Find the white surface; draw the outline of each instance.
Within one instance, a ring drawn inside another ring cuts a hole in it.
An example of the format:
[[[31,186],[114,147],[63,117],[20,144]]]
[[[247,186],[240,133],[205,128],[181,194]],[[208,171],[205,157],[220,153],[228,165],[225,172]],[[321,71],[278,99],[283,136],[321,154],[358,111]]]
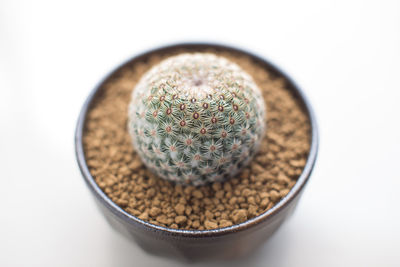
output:
[[[232,44],[263,55],[287,71],[309,96],[317,114],[321,135],[320,152],[315,171],[295,214],[254,257],[243,262],[229,263],[228,266],[400,266],[400,189],[399,153],[400,149],[400,1],[274,1],[264,4],[248,1],[236,4],[231,1],[161,1],[120,2],[46,1],[8,1],[0,2],[0,225],[0,266],[177,266],[174,262],[152,257],[112,231],[95,207],[94,202],[80,175],[74,158],[73,139],[75,123],[83,101],[100,78],[126,58],[149,48],[179,41],[208,40]]]

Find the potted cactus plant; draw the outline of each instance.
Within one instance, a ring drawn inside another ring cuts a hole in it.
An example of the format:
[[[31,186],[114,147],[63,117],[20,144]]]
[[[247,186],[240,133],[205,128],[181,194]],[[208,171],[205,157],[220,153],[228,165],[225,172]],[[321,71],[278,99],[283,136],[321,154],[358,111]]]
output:
[[[92,92],[83,107],[77,124],[75,140],[77,160],[82,174],[102,213],[113,228],[134,241],[147,252],[171,258],[191,260],[231,259],[248,255],[269,238],[292,213],[311,174],[317,156],[318,136],[314,115],[309,104],[299,88],[281,71],[267,61],[246,51],[216,44],[179,44],[153,50],[133,58],[110,73]]]
[[[129,107],[129,119],[128,126],[135,148],[145,165],[158,176],[174,182],[198,186],[210,182],[220,181],[232,177],[242,170],[256,153],[265,129],[265,107],[260,90],[250,76],[236,64],[222,57],[207,53],[186,53],[166,59],[148,71],[142,78],[133,91],[131,103]]]

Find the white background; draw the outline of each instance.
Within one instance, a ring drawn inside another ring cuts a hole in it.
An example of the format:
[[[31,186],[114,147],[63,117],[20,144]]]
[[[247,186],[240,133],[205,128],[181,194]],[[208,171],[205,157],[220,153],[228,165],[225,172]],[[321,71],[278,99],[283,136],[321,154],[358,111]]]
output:
[[[318,118],[321,137],[320,152],[315,171],[295,214],[252,258],[226,265],[229,266],[400,266],[400,107],[400,1],[273,1],[266,3],[247,1],[142,1],[138,2],[30,1],[2,0],[0,6],[0,266],[178,266],[175,262],[150,256],[111,229],[97,210],[78,170],[74,155],[73,138],[76,119],[85,98],[97,82],[109,71],[127,58],[150,48],[181,41],[215,41],[244,48],[268,58],[290,74],[310,98]]]

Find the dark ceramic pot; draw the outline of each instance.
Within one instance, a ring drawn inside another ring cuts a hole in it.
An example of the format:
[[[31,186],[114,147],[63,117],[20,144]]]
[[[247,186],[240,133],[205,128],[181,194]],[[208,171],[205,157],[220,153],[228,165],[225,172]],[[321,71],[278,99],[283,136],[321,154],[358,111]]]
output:
[[[147,252],[172,258],[191,261],[232,259],[248,255],[268,239],[289,216],[294,210],[310,176],[316,159],[318,147],[318,134],[316,122],[311,106],[299,88],[284,73],[267,61],[253,54],[234,48],[215,44],[195,43],[184,43],[156,49],[134,57],[111,72],[90,94],[83,107],[78,120],[75,137],[75,147],[78,164],[84,179],[94,197],[97,204],[103,214],[113,228],[134,241]],[[311,124],[311,146],[306,165],[297,182],[288,195],[272,208],[264,213],[243,223],[220,229],[199,231],[191,230],[178,230],[157,226],[141,220],[125,211],[112,201],[107,196],[99,187],[90,173],[87,165],[83,148],[82,139],[87,114],[92,102],[102,86],[115,72],[131,62],[144,60],[153,52],[166,52],[180,48],[192,50],[210,48],[219,50],[232,51],[248,55],[263,65],[270,71],[286,78],[289,90],[292,90],[302,104]]]

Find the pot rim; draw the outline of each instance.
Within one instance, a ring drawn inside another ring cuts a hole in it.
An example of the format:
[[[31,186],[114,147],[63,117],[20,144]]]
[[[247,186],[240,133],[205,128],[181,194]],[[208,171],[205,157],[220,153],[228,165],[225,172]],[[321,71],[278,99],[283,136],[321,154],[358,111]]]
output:
[[[97,199],[111,211],[114,215],[128,223],[147,231],[179,237],[197,238],[202,237],[215,237],[229,234],[233,234],[253,227],[263,222],[270,221],[287,206],[291,203],[302,190],[308,181],[316,161],[318,150],[319,137],[315,115],[310,103],[302,91],[292,80],[287,74],[273,64],[261,57],[245,50],[228,45],[209,42],[185,42],[166,45],[148,50],[132,57],[115,68],[110,72],[94,87],[84,103],[78,118],[75,134],[75,153],[78,165],[86,183]],[[290,88],[298,97],[306,112],[310,122],[311,138],[311,142],[310,149],[305,166],[296,183],[285,197],[280,200],[274,207],[259,215],[242,223],[227,227],[210,230],[192,230],[174,229],[156,225],[150,223],[142,220],[124,210],[111,200],[101,189],[97,184],[92,176],[86,163],[83,146],[83,135],[86,118],[88,112],[94,99],[104,83],[116,72],[128,64],[146,57],[153,53],[161,52],[180,48],[215,48],[244,54],[254,59],[280,75],[286,80]]]

